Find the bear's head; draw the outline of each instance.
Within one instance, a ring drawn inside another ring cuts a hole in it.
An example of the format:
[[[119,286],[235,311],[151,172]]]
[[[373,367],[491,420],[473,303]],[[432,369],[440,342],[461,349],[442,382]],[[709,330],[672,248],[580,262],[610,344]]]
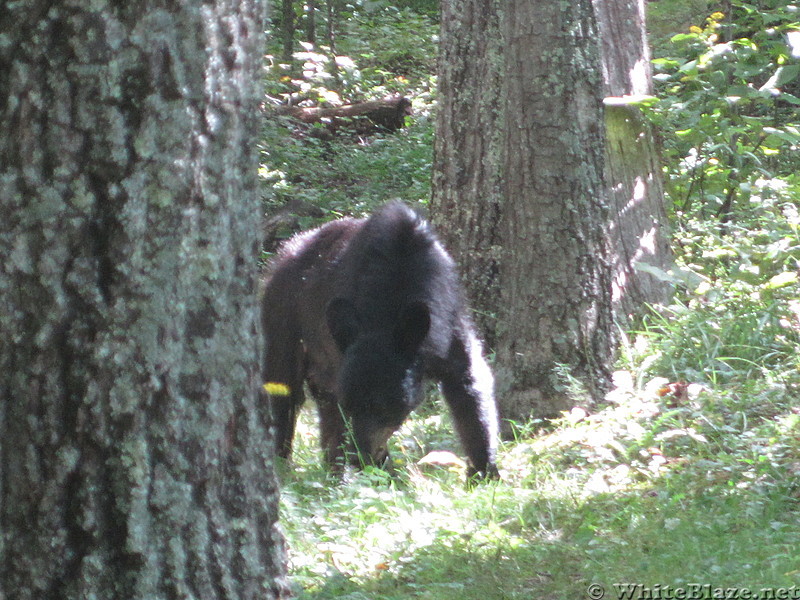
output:
[[[395,318],[368,326],[360,316],[353,302],[345,298],[335,298],[328,305],[326,312],[328,328],[342,355],[337,388],[337,400],[351,431],[355,453],[353,462],[380,465],[388,458],[387,441],[423,399],[423,367],[420,349],[430,329],[431,322],[430,311],[424,302],[411,302],[401,307]]]

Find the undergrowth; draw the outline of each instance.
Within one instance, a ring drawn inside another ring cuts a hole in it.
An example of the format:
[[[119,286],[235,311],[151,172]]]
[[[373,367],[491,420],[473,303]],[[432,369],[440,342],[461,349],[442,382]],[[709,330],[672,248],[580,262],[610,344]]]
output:
[[[800,535],[800,417],[795,392],[785,386],[754,387],[725,392],[697,385],[674,389],[665,378],[641,379],[641,373],[618,371],[616,385],[605,407],[590,416],[576,408],[545,431],[518,431],[518,439],[503,444],[500,454],[502,480],[465,489],[463,471],[456,466],[427,469],[417,463],[429,449],[458,449],[447,422],[435,405],[411,420],[395,437],[395,473],[374,469],[350,474],[344,483],[334,479],[320,466],[312,413],[303,415],[293,467],[283,469],[282,519],[288,535],[294,581],[301,598],[329,599],[476,598],[486,599],[583,598],[591,584],[603,585],[611,598],[615,584],[634,583],[679,587],[694,584],[759,589],[763,586],[788,586],[800,583],[800,560],[795,547]]]
[[[432,157],[433,125],[428,101],[418,98],[414,103],[415,114],[406,129],[391,135],[375,135],[365,139],[322,140],[295,133],[296,125],[287,120],[274,120],[267,125],[263,140],[264,161],[260,172],[267,195],[265,206],[267,212],[275,210],[291,200],[305,201],[322,209],[328,220],[346,214],[359,214],[369,212],[388,200],[397,199],[413,204],[428,202],[430,186],[430,168]]]

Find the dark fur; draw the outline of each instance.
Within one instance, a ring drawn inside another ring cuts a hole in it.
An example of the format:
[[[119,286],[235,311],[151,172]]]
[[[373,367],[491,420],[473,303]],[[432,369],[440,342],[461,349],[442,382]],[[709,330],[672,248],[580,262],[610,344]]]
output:
[[[497,418],[493,392],[493,379],[465,307],[454,264],[425,221],[401,203],[391,203],[365,220],[341,219],[295,237],[283,246],[266,286],[262,316],[266,338],[265,381],[286,384],[291,394],[271,398],[279,456],[290,456],[297,412],[304,399],[302,382],[306,381],[316,400],[320,416],[321,442],[328,464],[339,469],[348,453],[353,463],[380,463],[387,457],[386,442],[423,398],[422,380],[427,377],[439,381],[474,474],[495,476]],[[352,427],[352,445],[346,445],[348,427]],[[349,454],[353,443],[358,453]]]

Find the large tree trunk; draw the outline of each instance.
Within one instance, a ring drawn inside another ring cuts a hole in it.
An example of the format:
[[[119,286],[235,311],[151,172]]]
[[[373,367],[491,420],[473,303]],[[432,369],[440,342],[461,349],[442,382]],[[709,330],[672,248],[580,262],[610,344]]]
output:
[[[607,386],[614,345],[607,225],[608,214],[603,178],[602,84],[597,29],[590,2],[551,3],[508,0],[504,2],[444,0],[442,14],[440,93],[432,215],[459,261],[471,299],[482,315],[496,315],[498,320],[478,319],[496,354],[498,398],[502,416],[509,420],[553,415],[570,404],[557,372],[563,363],[595,399],[601,397]]]
[[[622,316],[635,315],[645,302],[662,302],[670,290],[662,283],[635,265],[645,263],[663,270],[671,260],[664,229],[665,218],[656,150],[651,130],[631,103],[610,100],[604,114],[602,96],[644,95],[650,93],[649,59],[644,37],[643,8],[639,0],[596,1],[594,11],[590,0],[568,3],[479,0],[443,0],[440,78],[432,216],[459,262],[481,328],[496,353],[498,396],[502,417],[514,419],[553,415],[569,406],[570,399],[558,374],[562,364],[596,400],[606,388],[615,344],[613,311]]]
[[[642,0],[594,0],[599,27],[603,62],[604,87],[607,98],[605,116],[607,141],[606,148],[605,175],[611,206],[611,260],[614,270],[613,299],[617,315],[623,320],[639,314],[646,303],[657,304],[666,301],[671,291],[669,284],[639,267],[645,264],[665,272],[669,267],[672,257],[667,234],[667,220],[664,203],[660,161],[651,125],[643,117],[636,105],[625,98],[646,96],[652,94],[651,66],[645,26],[645,8]]]
[[[218,0],[159,9],[140,3],[49,3],[42,11],[23,3],[7,5],[0,51],[0,114],[0,355],[0,582],[9,599],[103,598],[272,599],[286,594],[283,542],[277,527],[277,495],[267,409],[259,401],[259,324],[256,293],[259,222],[256,144],[259,59],[262,49],[262,9],[259,0]]]
[[[500,317],[497,348],[498,395],[503,416],[513,419],[553,415],[570,406],[563,381],[556,375],[556,365],[567,365],[570,374],[580,380],[592,399],[599,399],[607,388],[615,344],[611,297],[611,274],[608,261],[607,208],[603,176],[604,156],[603,97],[597,29],[590,0],[556,3],[509,0],[504,7],[501,31],[505,40],[504,135],[504,191],[503,236],[506,251],[501,272]]]

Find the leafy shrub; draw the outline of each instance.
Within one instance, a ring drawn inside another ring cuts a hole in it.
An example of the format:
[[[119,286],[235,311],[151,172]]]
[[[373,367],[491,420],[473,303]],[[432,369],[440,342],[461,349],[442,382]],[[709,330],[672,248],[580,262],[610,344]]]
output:
[[[327,103],[333,105],[368,100],[392,94],[413,95],[431,88],[431,75],[436,67],[438,26],[434,19],[409,8],[402,9],[385,2],[361,2],[339,11],[336,19],[335,52],[329,44],[329,40],[295,41],[301,50],[294,53],[292,61],[287,65],[277,58],[281,53],[278,37],[272,38],[268,56],[271,66],[268,70],[265,84],[268,95],[285,102],[290,99],[293,104],[309,99],[313,104]]]
[[[426,203],[429,197],[433,129],[432,120],[423,105],[419,110],[421,114],[405,129],[390,135],[380,135],[355,143],[349,138],[322,140],[292,133],[298,125],[289,121],[274,120],[267,124],[264,140],[261,173],[267,199],[265,209],[271,211],[293,199],[303,200],[321,208],[331,218],[345,214],[366,213],[389,200],[399,199],[411,204]],[[311,227],[315,222],[304,222],[302,227]]]
[[[654,60],[659,101],[652,115],[663,140],[666,188],[673,217],[673,244],[677,260],[676,269],[660,275],[682,288],[673,305],[656,309],[647,320],[643,334],[650,343],[649,372],[680,380],[742,385],[753,377],[766,383],[797,379],[800,321],[798,274],[800,267],[798,150],[800,146],[800,51],[798,9],[784,2],[731,0],[730,14],[712,13],[702,27],[692,26],[688,32],[673,36],[668,46],[658,46],[663,55]]]
[[[797,381],[798,353],[800,349],[800,303],[798,299],[798,270],[800,266],[800,216],[795,198],[796,191],[784,186],[772,190],[775,182],[759,181],[753,187],[760,193],[751,195],[749,207],[739,211],[736,223],[728,223],[722,232],[716,222],[686,217],[677,222],[673,238],[679,251],[676,269],[664,276],[684,289],[672,305],[655,309],[645,321],[644,335],[650,339],[658,358],[651,359],[651,373],[663,375],[675,380],[701,381],[719,384],[756,378],[777,382],[788,377]]]
[[[431,19],[412,10],[402,10],[392,7],[387,7],[382,10],[358,15],[348,21],[347,31],[337,49],[341,52],[350,56],[360,65],[365,76],[378,80],[390,81],[394,77],[401,76],[406,80],[435,72],[438,51],[437,46],[438,26]]]
[[[796,6],[777,1],[751,2],[733,0],[730,5],[734,14],[713,13],[702,27],[692,26],[689,32],[672,37],[672,54],[654,59],[659,96],[662,100],[654,120],[662,133],[667,175],[667,188],[677,212],[695,211],[728,220],[737,204],[746,203],[756,179],[781,177],[792,183],[796,180],[796,153],[800,144],[800,127],[798,123],[800,56],[798,13]]]

